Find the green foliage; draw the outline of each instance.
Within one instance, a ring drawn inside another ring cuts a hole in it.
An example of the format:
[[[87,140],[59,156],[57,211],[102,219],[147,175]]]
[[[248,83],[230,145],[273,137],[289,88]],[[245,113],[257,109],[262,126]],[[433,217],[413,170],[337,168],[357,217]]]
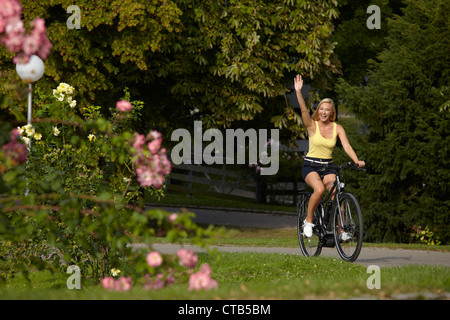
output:
[[[184,59],[189,67],[179,70],[179,75],[184,76],[182,81],[177,83],[172,90],[174,94],[184,96],[183,102],[191,109],[197,106],[204,115],[205,122],[212,125],[226,126],[237,120],[252,120],[256,114],[268,109],[271,114],[277,111],[267,107],[274,103],[278,106],[278,112],[285,109],[286,105],[283,97],[286,92],[285,77],[293,72],[300,72],[311,77],[323,72],[336,71],[336,66],[331,62],[333,45],[328,39],[333,29],[329,18],[336,15],[335,4],[331,1],[318,3],[303,1],[294,5],[288,2],[246,1],[217,2],[207,1],[197,2],[193,1],[182,7],[184,13],[182,21],[186,27],[180,39],[186,52],[195,55],[194,59]],[[196,99],[186,99],[192,96]]]
[[[20,271],[25,275],[33,268],[57,270],[71,264],[77,265],[82,273],[95,281],[107,275],[112,268],[126,262],[139,264],[140,259],[129,244],[144,243],[150,250],[154,235],[165,236],[170,243],[187,239],[199,245],[206,245],[208,237],[215,233],[210,229],[202,230],[191,221],[192,213],[180,213],[175,221],[168,212],[160,210],[147,210],[143,201],[144,190],[147,198],[163,196],[163,190],[139,186],[136,175],[136,169],[132,160],[134,135],[131,130],[143,107],[143,102],[132,100],[133,110],[128,113],[120,113],[110,108],[111,119],[99,118],[98,106],[83,107],[83,119],[73,103],[77,91],[61,83],[52,96],[36,91],[36,103],[40,106],[31,125],[18,126],[20,141],[29,142],[26,163],[7,163],[8,156],[2,151],[0,159],[2,197],[0,201],[0,237],[2,262],[0,262],[1,278],[8,278]],[[13,128],[11,123],[0,123],[2,144],[8,142],[10,132]],[[128,273],[138,281],[142,274],[131,268]],[[124,98],[131,100],[129,92],[125,89]],[[145,270],[141,262],[138,270]]]
[[[433,231],[429,230],[430,229],[426,226],[424,230],[419,226],[414,225],[412,229],[414,231],[410,235],[413,239],[413,241],[415,241],[429,245],[438,245],[442,244],[438,237],[436,237]]]
[[[37,5],[32,0],[23,0],[24,19],[29,22],[37,16],[45,18],[49,40],[54,44],[46,63],[45,81],[41,80],[37,85],[47,91],[56,86],[63,78],[77,88],[80,102],[107,106],[117,101],[124,86],[131,88],[131,94],[146,102],[140,126],[145,128],[178,127],[187,121],[192,122],[190,111],[198,109],[207,126],[223,127],[240,120],[246,121],[262,116],[279,128],[289,128],[296,135],[301,135],[299,117],[291,121],[292,109],[286,101],[285,94],[294,74],[299,73],[324,83],[331,74],[338,71],[339,65],[333,54],[334,44],[330,39],[333,30],[332,19],[337,17],[337,0],[321,1],[213,1],[181,0],[144,2],[131,0],[123,1],[110,0],[97,3],[86,0],[77,1],[81,16],[81,29],[68,29],[65,23],[70,16],[65,10],[72,2],[65,0],[43,0]],[[11,65],[11,55],[0,51],[0,67],[6,80],[18,79]],[[107,115],[107,110],[101,109],[102,114]]]
[[[337,42],[335,52],[342,66],[342,74],[338,75],[351,84],[358,85],[365,82],[366,71],[368,67],[367,60],[375,58],[386,46],[386,42],[385,38],[388,33],[387,21],[395,14],[400,14],[401,0],[374,0],[369,2],[364,0],[344,0],[339,2],[339,17],[335,20],[336,29],[332,36],[332,41]],[[380,29],[370,29],[366,27],[366,23],[371,14],[366,13],[369,5],[377,5],[380,9]]]
[[[348,263],[331,258],[320,257],[314,258],[300,258],[296,255],[257,253],[253,252],[221,252],[213,255],[204,253],[199,255],[199,263],[209,263],[219,284],[219,289],[211,291],[187,291],[183,285],[175,284],[162,290],[145,290],[137,287],[127,292],[106,291],[102,288],[91,286],[82,287],[82,290],[68,290],[65,286],[68,275],[64,273],[34,272],[29,275],[33,289],[23,288],[29,283],[20,276],[8,281],[8,285],[0,293],[2,299],[33,300],[46,299],[59,300],[63,299],[80,300],[143,300],[154,300],[153,304],[156,308],[161,300],[178,300],[179,306],[184,306],[186,300],[249,300],[336,299],[424,299],[445,299],[450,288],[449,267],[438,266],[382,267],[381,272],[381,290],[370,290],[367,286],[367,280],[371,275],[364,266]],[[276,308],[271,304],[270,315],[284,315],[281,308]],[[261,301],[261,305],[268,306],[270,302]],[[224,301],[227,305],[230,301]]]
[[[432,1],[405,1],[404,15],[388,21],[386,42],[388,46],[378,57],[379,62],[371,61],[371,68],[368,74],[368,85],[363,87],[353,86],[341,79],[338,88],[341,97],[352,111],[370,127],[370,134],[362,139],[359,146],[360,157],[368,162],[369,174],[360,185],[360,198],[366,208],[365,222],[367,239],[378,241],[410,241],[407,236],[413,225],[428,225],[444,243],[449,241],[450,234],[449,219],[450,204],[448,196],[450,190],[449,151],[450,139],[449,130],[450,114],[445,106],[449,104],[450,61],[447,53],[450,49],[448,21],[449,2],[440,0]]]

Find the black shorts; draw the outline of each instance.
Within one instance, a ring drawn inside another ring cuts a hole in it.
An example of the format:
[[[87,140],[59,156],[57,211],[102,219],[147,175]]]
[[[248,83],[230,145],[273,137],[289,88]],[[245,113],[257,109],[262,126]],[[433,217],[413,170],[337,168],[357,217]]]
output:
[[[326,175],[331,174],[336,174],[335,170],[333,170],[333,166],[328,166],[333,164],[332,159],[321,159],[317,158],[305,157],[304,160],[302,170],[302,174],[303,180],[305,180],[307,175],[311,172],[317,172],[319,175],[321,179]]]

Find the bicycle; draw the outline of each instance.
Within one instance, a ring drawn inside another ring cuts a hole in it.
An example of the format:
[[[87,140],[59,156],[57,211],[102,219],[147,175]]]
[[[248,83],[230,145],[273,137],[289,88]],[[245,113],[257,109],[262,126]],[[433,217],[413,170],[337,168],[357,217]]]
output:
[[[314,165],[323,168],[320,170],[331,169],[336,173],[336,179],[327,195],[322,199],[314,213],[312,223],[314,224],[312,236],[308,238],[303,233],[303,222],[307,215],[307,210],[309,199],[312,193],[311,191],[300,191],[297,206],[297,225],[298,237],[301,250],[304,256],[319,256],[323,247],[336,247],[338,254],[343,260],[351,262],[355,261],[358,257],[362,248],[363,236],[363,223],[361,210],[357,199],[350,193],[343,191],[344,185],[340,178],[340,172],[345,169],[352,168],[364,171],[355,164],[350,162],[344,165],[328,164],[330,165]],[[331,196],[334,189],[336,194],[332,200]]]

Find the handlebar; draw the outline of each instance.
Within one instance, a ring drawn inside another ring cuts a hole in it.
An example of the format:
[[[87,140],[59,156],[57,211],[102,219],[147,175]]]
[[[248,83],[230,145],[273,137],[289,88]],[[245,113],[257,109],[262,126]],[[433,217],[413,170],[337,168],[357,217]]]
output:
[[[361,171],[365,171],[365,168],[360,168],[357,163],[348,162],[347,164],[339,166],[338,164],[338,168],[341,170],[351,167],[356,169],[357,170]]]

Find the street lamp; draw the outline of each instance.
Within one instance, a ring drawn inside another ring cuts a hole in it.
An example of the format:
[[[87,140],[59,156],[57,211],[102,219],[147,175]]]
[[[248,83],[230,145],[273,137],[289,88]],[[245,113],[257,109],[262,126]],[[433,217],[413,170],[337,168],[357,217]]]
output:
[[[42,59],[35,55],[32,55],[28,63],[24,64],[16,64],[16,71],[20,78],[28,84],[28,107],[27,120],[28,124],[31,124],[32,116],[32,83],[37,81],[43,76],[45,68]]]
[[[16,71],[20,78],[28,84],[28,102],[27,123],[31,125],[32,115],[32,83],[37,81],[43,76],[45,68],[43,61],[39,57],[35,55],[31,55],[28,63],[24,64],[16,64]],[[29,190],[28,187],[25,191],[25,196],[29,195],[28,194]],[[30,150],[31,139],[26,147]]]

